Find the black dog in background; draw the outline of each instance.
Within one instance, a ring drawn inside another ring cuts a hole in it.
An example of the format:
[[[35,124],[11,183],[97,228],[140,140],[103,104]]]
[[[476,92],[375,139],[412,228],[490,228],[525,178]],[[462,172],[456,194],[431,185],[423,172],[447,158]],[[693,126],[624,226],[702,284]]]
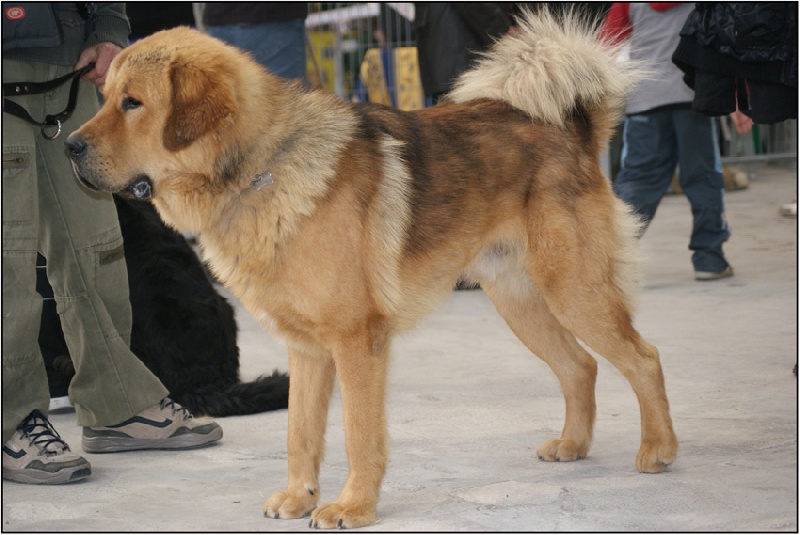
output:
[[[224,416],[249,414],[287,408],[289,377],[276,371],[246,384],[239,381],[239,352],[237,344],[237,328],[232,307],[214,288],[195,253],[184,237],[166,226],[149,203],[130,201],[115,197],[123,238],[128,274],[133,321],[130,348],[162,382],[170,393],[170,397],[197,415]],[[74,372],[52,298],[52,292],[43,269],[38,269],[37,289],[45,298],[39,341],[48,371],[52,396],[66,395],[66,386]]]

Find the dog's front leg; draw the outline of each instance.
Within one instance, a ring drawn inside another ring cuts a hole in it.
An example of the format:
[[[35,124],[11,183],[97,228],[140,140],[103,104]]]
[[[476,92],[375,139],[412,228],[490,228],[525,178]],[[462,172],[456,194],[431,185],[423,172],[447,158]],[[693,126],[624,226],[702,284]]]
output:
[[[334,355],[340,385],[345,424],[346,442],[349,471],[346,482],[336,502],[322,505],[313,512],[310,526],[318,528],[356,528],[374,523],[379,492],[387,461],[384,403],[388,353],[386,340],[376,341],[374,331],[362,337],[353,336]]]
[[[318,480],[320,465],[324,452],[324,435],[335,373],[333,362],[329,356],[320,355],[312,356],[290,349],[289,354],[289,366],[290,378],[287,445],[288,449],[288,485],[287,490],[275,493],[264,503],[264,515],[273,518],[300,518],[311,512],[318,502],[320,493]]]

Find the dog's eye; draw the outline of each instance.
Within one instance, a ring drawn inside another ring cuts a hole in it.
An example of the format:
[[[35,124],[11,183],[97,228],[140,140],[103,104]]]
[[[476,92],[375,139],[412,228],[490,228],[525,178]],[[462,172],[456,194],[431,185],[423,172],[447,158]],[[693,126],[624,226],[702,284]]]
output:
[[[142,105],[141,101],[129,96],[123,98],[122,103],[122,109],[126,111],[138,108]]]

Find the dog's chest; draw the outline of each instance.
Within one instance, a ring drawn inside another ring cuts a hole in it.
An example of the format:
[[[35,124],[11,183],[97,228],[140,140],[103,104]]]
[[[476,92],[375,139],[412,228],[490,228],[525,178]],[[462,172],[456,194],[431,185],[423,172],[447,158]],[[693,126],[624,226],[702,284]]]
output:
[[[258,323],[269,333],[285,341],[289,346],[309,354],[320,354],[328,352],[323,331],[318,324],[290,309],[283,308],[279,311],[273,311],[257,306],[249,306],[245,305]]]

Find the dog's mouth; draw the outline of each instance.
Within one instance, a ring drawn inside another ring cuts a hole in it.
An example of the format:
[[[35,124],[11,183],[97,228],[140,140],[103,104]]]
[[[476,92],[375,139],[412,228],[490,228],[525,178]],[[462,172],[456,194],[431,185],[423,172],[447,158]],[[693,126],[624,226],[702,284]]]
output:
[[[93,191],[102,191],[98,188],[93,184],[84,178],[81,174],[77,173],[76,174],[76,175],[80,183],[85,187]]]
[[[71,160],[71,162],[74,174],[77,178],[80,184],[92,191],[102,191],[97,186],[85,178],[82,172],[81,166],[74,160]]]
[[[153,189],[152,182],[148,176],[141,175],[136,177],[132,183],[125,188],[115,193],[139,200],[150,200],[152,197]],[[95,191],[104,191],[78,173],[76,173],[79,182],[88,189]]]

